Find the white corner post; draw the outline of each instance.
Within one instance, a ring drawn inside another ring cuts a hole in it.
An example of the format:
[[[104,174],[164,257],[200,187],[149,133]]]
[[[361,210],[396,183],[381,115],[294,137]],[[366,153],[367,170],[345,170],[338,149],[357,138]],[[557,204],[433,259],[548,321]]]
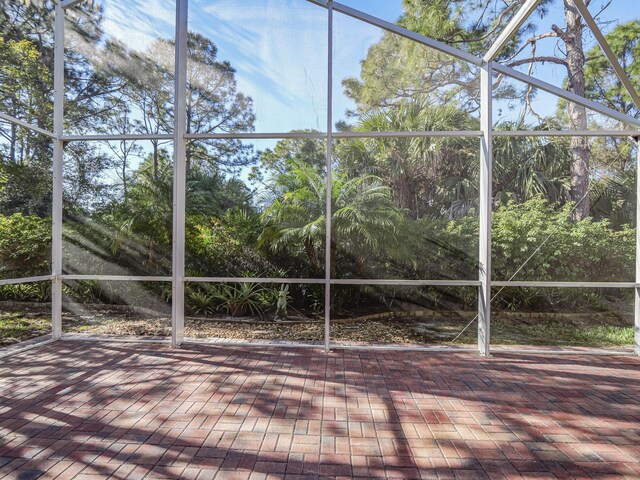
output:
[[[325,280],[324,284],[325,292],[325,352],[328,353],[330,349],[330,330],[331,308],[331,271],[332,259],[331,254],[332,232],[332,176],[333,154],[333,117],[332,113],[333,95],[333,1],[329,0],[327,7],[328,17],[328,30],[327,28],[328,39],[327,44],[328,48],[327,109],[327,134],[326,139],[327,143],[326,148],[327,152],[326,161],[326,189],[325,212]]]
[[[480,354],[484,356],[490,356],[490,329],[491,307],[491,236],[492,214],[492,174],[493,154],[492,87],[493,78],[491,62],[485,62],[481,67],[481,128],[482,132],[480,154],[479,205],[479,277],[480,283],[478,301],[478,349]]]
[[[637,160],[636,165],[637,173],[636,180],[637,184],[636,189],[636,243],[635,260],[636,264],[635,293],[634,324],[634,351],[636,355],[640,356],[640,137],[636,137],[635,139],[637,150]]]
[[[64,144],[62,140],[64,125],[64,46],[65,10],[59,1],[55,6],[54,49],[54,112],[53,125],[56,138],[53,153],[52,172],[53,176],[52,195],[52,285],[52,339],[57,340],[62,336],[62,269],[63,191],[63,166]]]
[[[176,5],[175,81],[174,165],[173,170],[173,222],[172,251],[172,347],[179,347],[184,341],[185,245],[186,187],[186,125],[187,117],[186,113],[187,75],[187,44],[188,0],[177,0]]]

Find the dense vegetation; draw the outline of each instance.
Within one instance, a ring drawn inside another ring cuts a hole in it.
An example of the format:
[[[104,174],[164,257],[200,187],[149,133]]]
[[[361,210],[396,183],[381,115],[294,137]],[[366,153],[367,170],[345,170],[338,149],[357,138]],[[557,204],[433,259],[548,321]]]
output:
[[[334,145],[331,222],[333,235],[330,245],[325,245],[326,147],[324,140],[283,140],[261,151],[245,141],[221,139],[189,142],[187,153],[187,276],[321,278],[328,267],[335,278],[477,279],[478,226],[477,213],[479,146],[476,138],[344,138]],[[499,138],[495,142],[493,254],[493,274],[495,279],[633,281],[635,266],[635,150],[626,140],[596,139],[586,145],[590,161],[587,195],[576,199],[576,146],[573,138]],[[172,145],[155,140],[144,142],[68,142],[65,155],[64,228],[64,272],[84,274],[169,275],[171,270],[172,192]],[[173,41],[157,40],[144,52],[133,51],[104,34],[102,10],[91,3],[70,13],[66,71],[66,116],[69,130],[78,133],[170,133],[173,125]],[[388,33],[368,51],[359,79],[344,79],[344,90],[356,106],[336,126],[353,131],[477,130],[477,70]],[[0,279],[50,273],[51,143],[40,136],[0,121]],[[52,1],[0,2],[0,96],[3,113],[51,129],[52,93]],[[213,40],[189,33],[188,133],[253,132],[256,114],[251,98],[238,90],[233,64],[219,58]],[[339,288],[333,296],[335,314],[350,315],[362,307],[384,311],[401,302],[434,308],[473,309],[474,290],[427,288],[401,292],[391,289]],[[254,284],[206,286],[191,284],[186,302],[193,313],[206,314],[221,310],[232,316],[273,314],[282,291]],[[464,46],[472,52],[481,47],[472,39],[497,27],[490,23],[469,27],[453,2],[407,2],[400,23],[424,34]],[[496,298],[497,307],[547,309],[570,308],[580,302],[598,306],[612,299],[602,294],[509,288]],[[596,51],[587,54],[586,95],[602,97],[602,78],[611,84],[604,100],[621,110],[638,115]],[[68,282],[65,292],[78,301],[128,302],[124,292],[95,282]],[[618,26],[609,34],[614,50],[630,68],[637,69],[637,22]],[[534,125],[532,112],[523,115],[520,122],[497,125],[499,129],[555,129],[573,126],[571,107],[559,102],[557,113]],[[318,312],[324,307],[322,287],[293,285],[286,294],[292,307],[305,313]],[[1,287],[3,299],[45,300],[49,293],[41,288]],[[505,102],[523,94],[502,83],[495,92]],[[171,290],[161,283],[146,287],[168,302]],[[504,54],[509,60],[528,39],[525,33]],[[327,247],[331,254],[331,266],[323,264]],[[576,219],[575,211],[590,212]]]

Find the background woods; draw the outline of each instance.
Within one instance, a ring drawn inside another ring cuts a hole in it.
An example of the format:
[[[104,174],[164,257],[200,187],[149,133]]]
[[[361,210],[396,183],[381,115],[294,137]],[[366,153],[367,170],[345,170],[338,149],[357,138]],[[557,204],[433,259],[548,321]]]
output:
[[[479,140],[471,137],[361,137],[335,139],[332,149],[331,217],[327,218],[327,143],[323,138],[294,138],[266,141],[225,138],[191,140],[186,151],[187,178],[186,263],[188,277],[323,278],[327,268],[338,279],[477,280]],[[173,144],[161,136],[173,133],[175,41],[171,24],[147,39],[126,41],[115,31],[106,6],[92,0],[68,11],[66,21],[65,124],[69,134],[154,135],[154,140],[70,141],[64,147],[64,273],[72,274],[154,276],[171,274]],[[635,240],[637,145],[623,137],[502,137],[495,137],[493,185],[493,275],[496,280],[600,281],[631,282],[635,277]],[[378,32],[349,70],[340,63],[335,70],[348,73],[335,79],[341,109],[335,114],[337,132],[413,132],[479,129],[479,69],[391,33]],[[194,1],[188,42],[187,85],[187,133],[194,134],[263,132],[265,122],[287,124],[286,112],[263,103],[264,94],[306,110],[307,100],[284,90],[277,74],[259,90],[244,77],[247,68],[255,76],[268,74],[251,65],[251,52],[233,51],[196,20],[207,8]],[[53,145],[48,138],[0,119],[0,279],[50,274],[50,255]],[[497,60],[525,72],[556,76],[568,90],[638,118],[640,114],[587,29],[571,0],[546,1],[513,39]],[[0,1],[0,111],[41,128],[52,130],[53,62],[53,1]],[[403,0],[398,25],[476,54],[482,54],[524,1]],[[194,283],[187,288],[187,309],[196,316],[273,318],[278,311],[313,322],[324,308],[320,285],[269,286],[227,283],[216,286]],[[571,102],[549,100],[534,89],[496,75],[495,130],[625,129]],[[361,317],[364,313],[474,310],[476,292],[446,287],[406,289],[341,286],[332,293],[332,312],[338,318]],[[622,309],[630,297],[622,291],[561,291],[550,289],[512,288],[501,291],[494,301],[496,309],[570,312],[580,304],[597,310]],[[74,302],[148,306],[144,296],[170,303],[170,290],[163,283],[145,284],[138,289],[108,287],[104,282],[65,282],[65,295]],[[590,5],[615,53],[636,86],[640,89],[640,21],[608,22],[608,4]],[[0,286],[1,300],[47,301],[48,289]],[[289,133],[312,134],[320,132],[315,105]],[[325,60],[315,58],[288,65],[293,70]],[[328,221],[333,229],[330,244],[325,244]],[[322,22],[324,9],[309,10]],[[309,74],[304,87],[318,89]],[[327,249],[331,252],[332,265],[324,265]],[[345,29],[350,20],[338,16]]]

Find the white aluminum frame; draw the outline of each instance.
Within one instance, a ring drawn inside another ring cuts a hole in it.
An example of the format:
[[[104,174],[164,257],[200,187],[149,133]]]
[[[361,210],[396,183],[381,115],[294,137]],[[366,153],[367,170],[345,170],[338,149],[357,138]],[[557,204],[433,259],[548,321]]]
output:
[[[327,1],[327,44],[328,48],[327,55],[327,67],[328,71],[327,78],[327,124],[326,167],[325,216],[325,278],[324,287],[325,347],[325,352],[329,353],[330,347],[331,300],[331,273],[332,259],[331,254],[332,232],[332,182],[333,160],[333,22],[334,4],[333,0]]]
[[[636,107],[640,109],[640,97],[624,69],[620,64],[593,17],[590,13],[585,3],[581,0],[574,0],[574,4],[587,24],[593,34],[619,79],[624,86],[631,97]]]
[[[57,137],[53,152],[52,229],[52,273],[54,277],[52,281],[52,339],[59,339],[62,334],[62,313],[63,295],[62,291],[63,227],[63,169],[64,143],[61,138],[64,132],[64,93],[65,87],[64,83],[65,27],[65,11],[62,4],[57,3],[55,8],[54,59],[54,132]]]
[[[6,121],[7,123],[14,124],[20,126],[24,128],[49,137],[53,139],[58,140],[58,136],[55,134],[49,131],[33,125],[29,123],[7,114],[0,113],[0,119]]]
[[[527,0],[502,31],[483,58],[483,61],[487,63],[494,61],[499,54],[506,46],[511,39],[517,34],[518,30],[532,14],[541,2],[543,0]]]
[[[185,249],[186,185],[186,142],[185,138],[187,123],[187,47],[188,25],[188,0],[176,0],[176,25],[175,68],[175,89],[174,162],[173,191],[173,215],[172,288],[172,347],[179,347],[184,341]]]
[[[495,281],[491,277],[491,242],[493,137],[631,137],[638,146],[638,165],[640,157],[640,120],[609,108],[496,62],[497,57],[520,27],[536,9],[541,0],[527,0],[503,30],[487,53],[481,58],[332,0],[305,0],[327,9],[327,59],[328,79],[326,132],[228,133],[186,134],[186,108],[188,0],[176,0],[175,124],[173,134],[91,135],[72,135],[64,133],[64,10],[79,5],[84,0],[57,0],[55,8],[54,57],[54,104],[53,133],[8,115],[0,113],[0,120],[15,124],[55,140],[53,158],[52,275],[0,280],[0,285],[52,281],[52,340],[78,340],[78,338],[62,336],[62,282],[70,280],[172,282],[172,347],[179,347],[184,341],[184,283],[229,283],[312,284],[325,285],[325,328],[324,349],[446,351],[470,351],[470,347],[357,345],[330,342],[331,308],[331,285],[441,286],[478,288],[478,350],[481,355],[490,355],[490,296],[492,287],[593,288],[633,288],[635,292],[635,338],[634,353],[640,356],[640,227],[636,231],[636,282]],[[331,188],[334,138],[392,138],[396,137],[480,137],[480,235],[478,280],[339,279],[331,277],[331,248],[326,248],[324,278],[185,277],[186,143],[191,140],[224,139],[279,139],[292,138],[323,139],[327,140],[326,245],[330,245],[332,237],[331,218]],[[122,140],[164,140],[174,142],[174,176],[172,270],[171,276],[85,275],[62,273],[63,154],[65,142],[82,141],[118,141]],[[340,13],[416,42],[481,68],[481,128],[477,131],[338,132],[333,127],[333,34],[334,12]],[[492,129],[492,80],[494,73],[510,77],[629,125],[634,130],[541,131],[501,131]],[[616,74],[640,109],[640,98],[582,0],[574,0],[578,9],[596,38]],[[191,343],[243,346],[285,346],[318,347],[314,344],[281,342],[202,341],[187,339]],[[595,352],[563,350],[517,350],[498,347],[496,351],[503,352],[588,354]],[[595,353],[624,354],[630,353],[604,350]],[[637,207],[637,224],[640,225],[640,201]],[[639,168],[637,197],[640,199],[640,172]],[[18,351],[37,347],[49,342],[43,342]]]
[[[480,150],[479,210],[479,256],[478,273],[481,284],[479,288],[478,299],[478,350],[481,355],[490,356],[491,285],[491,255],[492,215],[493,197],[492,193],[493,139],[493,107],[493,82],[492,65],[489,61],[481,66],[480,86],[481,96],[480,104],[481,108],[481,129],[483,133]]]
[[[634,313],[635,322],[634,323],[634,351],[636,355],[640,356],[640,200],[640,136],[636,137],[637,157],[637,174],[636,181],[637,185],[636,196],[636,277]]]

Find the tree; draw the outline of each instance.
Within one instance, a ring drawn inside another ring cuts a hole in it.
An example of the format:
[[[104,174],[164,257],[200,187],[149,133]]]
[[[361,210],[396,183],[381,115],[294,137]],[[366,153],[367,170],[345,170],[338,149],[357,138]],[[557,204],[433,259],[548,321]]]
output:
[[[136,158],[142,158],[143,152],[143,148],[134,140],[119,140],[121,141],[107,142],[106,144],[113,157],[113,163],[117,177],[121,180],[123,200],[127,200],[131,161]],[[108,119],[104,128],[113,134],[126,135],[131,132],[133,122],[131,118],[132,113],[126,105],[122,105],[117,111],[117,115]],[[158,178],[158,159],[157,152],[153,152],[153,173],[155,178]]]
[[[356,109],[347,113],[347,118],[365,114],[371,110],[393,107],[399,102],[420,98],[422,102],[438,105],[454,105],[467,112],[475,112],[479,107],[479,71],[476,67],[393,33],[385,33],[380,41],[371,47],[362,63],[360,78],[347,78],[342,82],[346,96],[355,101]],[[516,5],[506,5],[501,15],[492,22],[485,22],[482,16],[477,22],[471,23],[467,19],[478,11],[484,12],[494,10],[488,7],[493,0],[402,0],[403,13],[396,23],[412,31],[468,51],[473,54],[482,55],[487,47],[499,32],[496,23],[516,9]],[[494,96],[502,98],[516,98],[516,93],[507,85],[497,82]]]
[[[380,42],[372,46],[362,64],[361,79],[346,79],[343,83],[345,94],[356,102],[356,112],[348,112],[348,117],[362,116],[378,109],[389,109],[418,98],[432,104],[452,104],[466,111],[476,110],[478,101],[477,70],[408,40],[386,33]],[[476,54],[483,53],[524,4],[525,0],[477,0],[472,2],[455,0],[403,0],[403,14],[397,23],[412,30]],[[536,33],[535,20],[527,21],[497,59],[511,67],[526,66],[530,74],[534,72],[534,65],[553,62],[566,70],[566,89],[582,97],[588,93],[585,76],[586,62],[583,41],[584,23],[572,0],[563,0],[564,21],[560,26],[554,24],[549,32]],[[589,216],[589,143],[584,137],[572,137],[569,146],[572,160],[568,167],[571,181],[571,200],[579,205],[574,211],[574,220],[581,220]],[[570,129],[585,130],[587,126],[586,108],[566,101],[565,106]],[[500,80],[495,84],[497,98],[523,97],[528,108],[535,89],[528,87],[523,95]],[[559,42],[558,50],[566,53],[563,58],[538,54],[539,44],[552,40]],[[551,1],[543,0],[538,7],[538,14],[541,18],[547,15]],[[627,26],[627,34],[630,39],[635,31]],[[479,18],[472,22],[468,19],[479,13]]]
[[[588,97],[598,101],[603,101],[612,108],[640,119],[640,109],[635,104],[600,47],[595,46],[588,53],[585,67],[586,93]],[[618,25],[605,36],[607,42],[636,89],[640,91],[640,21],[634,20]]]
[[[495,137],[494,142],[493,190],[495,200],[505,204],[509,201],[523,202],[535,197],[540,196],[553,203],[564,202],[570,199],[570,188],[569,167],[571,160],[568,149],[568,140],[560,137],[554,137],[547,139],[540,137]],[[500,129],[509,130],[533,130],[533,126],[526,124],[503,124]]]
[[[402,248],[397,234],[402,220],[402,211],[392,205],[390,189],[382,184],[380,179],[371,174],[349,179],[344,175],[336,174],[332,182],[332,239],[331,244],[332,258],[336,258],[339,249],[357,259],[366,258],[370,252],[397,252]],[[321,273],[321,255],[325,248],[326,216],[326,178],[307,164],[297,163],[285,176],[277,176],[275,181],[287,181],[287,191],[276,198],[263,214],[264,230],[259,239],[259,245],[276,251],[303,248],[314,275]],[[332,266],[332,275],[336,275],[335,262]]]
[[[187,43],[188,52],[187,73],[187,134],[202,134],[226,132],[243,132],[252,131],[255,118],[252,99],[237,90],[235,71],[228,61],[217,61],[218,50],[214,43],[204,36],[190,31]],[[200,142],[206,148],[197,150],[191,142],[187,148],[186,159],[188,172],[193,163],[208,163],[215,168],[229,169],[234,171],[255,161],[252,147],[237,140],[226,139],[224,140],[207,140]]]
[[[133,175],[128,198],[123,202],[117,201],[113,207],[113,219],[118,229],[111,241],[111,251],[116,255],[122,250],[136,261],[134,265],[142,272],[157,271],[162,272],[169,271],[171,262],[169,256],[172,234],[172,173],[171,160],[166,151],[161,150],[159,158],[159,167],[158,176],[154,171],[153,157],[147,157]]]
[[[464,138],[390,137],[378,138],[350,139],[339,143],[336,149],[339,170],[353,177],[365,174],[379,175],[390,188],[396,204],[412,218],[416,219],[426,215],[438,216],[452,212],[458,202],[478,196],[474,173],[477,169],[477,142]],[[422,98],[400,101],[392,108],[372,110],[361,117],[354,130],[363,132],[414,131],[445,130],[453,128],[461,130],[477,128],[475,120],[455,106],[432,105]]]
[[[52,106],[48,96],[52,78],[49,71],[43,62],[35,44],[28,40],[5,40],[0,36],[0,64],[4,65],[0,73],[0,102],[2,112],[42,128],[51,128],[51,122]],[[7,159],[13,163],[19,160],[18,156],[23,148],[27,147],[24,143],[25,135],[20,132],[21,128],[14,124],[6,125],[0,121],[0,134],[9,144]]]

